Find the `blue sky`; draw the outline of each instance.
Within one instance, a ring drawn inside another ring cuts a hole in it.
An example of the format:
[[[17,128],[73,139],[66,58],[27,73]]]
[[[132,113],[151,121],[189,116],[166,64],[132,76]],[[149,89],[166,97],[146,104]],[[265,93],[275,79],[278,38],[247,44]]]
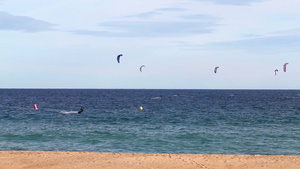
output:
[[[0,88],[80,88],[123,89],[129,88],[146,89],[300,89],[300,1],[296,0],[167,0],[162,1],[156,0],[63,0],[29,0],[25,1],[15,0],[0,0]],[[283,72],[282,67],[285,62],[289,62],[287,72]],[[117,63],[116,56],[122,53],[121,63]],[[139,70],[141,65],[145,65],[142,74]],[[213,71],[216,66],[220,67],[215,75]],[[275,68],[279,70],[278,75],[274,75]]]

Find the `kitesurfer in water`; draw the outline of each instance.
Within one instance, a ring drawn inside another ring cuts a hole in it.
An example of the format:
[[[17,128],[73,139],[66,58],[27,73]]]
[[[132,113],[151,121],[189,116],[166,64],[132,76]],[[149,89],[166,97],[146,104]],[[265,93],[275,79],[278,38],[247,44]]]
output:
[[[84,111],[82,106],[80,110],[78,113],[79,114],[80,114]]]

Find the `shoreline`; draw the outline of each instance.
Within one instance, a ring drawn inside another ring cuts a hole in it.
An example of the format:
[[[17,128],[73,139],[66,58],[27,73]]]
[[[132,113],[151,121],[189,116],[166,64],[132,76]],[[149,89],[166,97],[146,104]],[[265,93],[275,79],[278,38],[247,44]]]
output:
[[[10,169],[29,168],[55,169],[70,168],[77,168],[94,169],[98,168],[105,169],[183,169],[187,168],[190,169],[203,168],[246,169],[258,168],[279,169],[289,168],[290,169],[300,169],[300,155],[235,155],[213,154],[165,154],[155,153],[151,154],[137,153],[103,153],[93,152],[49,151],[0,151],[0,168]]]

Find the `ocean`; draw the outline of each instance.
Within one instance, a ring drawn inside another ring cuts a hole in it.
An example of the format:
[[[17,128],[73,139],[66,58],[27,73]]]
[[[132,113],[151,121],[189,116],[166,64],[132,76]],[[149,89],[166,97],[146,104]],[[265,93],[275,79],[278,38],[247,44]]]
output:
[[[147,153],[179,153],[202,154],[254,154],[277,155],[300,155],[300,90],[173,90],[91,89],[0,89],[0,150],[61,151],[104,152]],[[80,114],[77,113],[83,106],[84,112]],[[34,109],[33,104],[38,106],[38,110]],[[141,105],[144,110],[139,110]]]

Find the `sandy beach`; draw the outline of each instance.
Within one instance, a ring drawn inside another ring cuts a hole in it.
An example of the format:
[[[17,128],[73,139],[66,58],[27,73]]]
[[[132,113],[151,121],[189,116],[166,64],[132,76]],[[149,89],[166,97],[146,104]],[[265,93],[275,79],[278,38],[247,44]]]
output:
[[[201,168],[222,169],[255,169],[259,168],[268,169],[300,169],[300,156],[272,155],[224,155],[184,154],[149,154],[127,153],[103,153],[81,152],[62,152],[54,151],[50,152],[38,151],[0,151],[0,169],[31,169],[35,168],[42,169],[84,169],[94,169],[98,168],[105,169],[197,169]]]

